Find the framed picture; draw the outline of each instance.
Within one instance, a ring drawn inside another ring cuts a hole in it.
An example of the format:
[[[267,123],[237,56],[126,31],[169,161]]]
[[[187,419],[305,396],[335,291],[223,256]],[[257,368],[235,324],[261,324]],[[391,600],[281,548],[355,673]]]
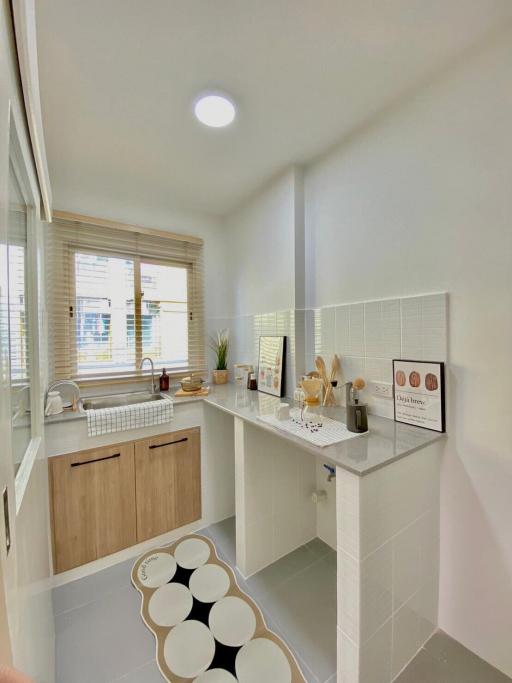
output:
[[[286,336],[260,336],[259,349],[258,380],[258,390],[265,393],[280,397],[284,395],[284,369]]]
[[[445,432],[445,392],[444,363],[408,360],[393,360],[394,409],[395,421],[421,427],[439,432]]]

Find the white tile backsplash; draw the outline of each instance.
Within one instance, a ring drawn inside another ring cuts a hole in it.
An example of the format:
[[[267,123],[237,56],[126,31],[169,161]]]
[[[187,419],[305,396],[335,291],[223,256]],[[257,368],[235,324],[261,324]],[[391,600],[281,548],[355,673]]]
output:
[[[301,374],[315,369],[315,355],[323,355],[329,367],[334,352],[341,357],[342,373],[340,384],[360,376],[366,380],[367,386],[362,398],[369,403],[371,413],[393,418],[393,402],[391,398],[378,398],[372,395],[371,382],[392,383],[392,358],[445,361],[447,356],[447,294],[440,293],[402,298],[354,303],[297,311],[293,309],[227,318],[208,319],[207,332],[228,327],[231,335],[230,368],[235,363],[250,363],[257,367],[260,335],[285,335],[287,339],[285,384],[286,395],[291,396]],[[208,361],[211,368],[211,354]]]
[[[402,358],[407,358],[419,360],[426,360],[445,361],[447,353],[447,299],[446,294],[442,293],[401,299],[401,330]]]
[[[333,307],[320,308],[320,326],[319,345],[317,348],[317,353],[325,358],[332,357],[335,352],[335,308]]]
[[[370,302],[364,304],[365,353],[368,358],[376,358],[387,359],[400,358],[401,352],[400,299]]]

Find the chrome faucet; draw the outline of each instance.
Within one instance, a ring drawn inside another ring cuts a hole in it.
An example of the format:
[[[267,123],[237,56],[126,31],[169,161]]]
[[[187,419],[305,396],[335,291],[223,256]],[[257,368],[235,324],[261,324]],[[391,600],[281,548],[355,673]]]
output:
[[[140,370],[142,370],[145,361],[149,361],[149,362],[151,366],[152,386],[152,391],[153,395],[158,393],[156,386],[154,370],[154,365],[153,360],[149,357],[145,357],[141,360],[140,365]]]

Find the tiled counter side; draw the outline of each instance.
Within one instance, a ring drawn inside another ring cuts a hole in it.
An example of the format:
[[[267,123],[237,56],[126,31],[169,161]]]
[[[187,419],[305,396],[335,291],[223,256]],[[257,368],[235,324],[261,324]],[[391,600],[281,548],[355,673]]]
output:
[[[247,578],[316,536],[315,518],[316,510],[310,495],[316,487],[315,469],[318,462],[336,465],[337,546],[338,556],[338,683],[390,683],[433,632],[437,623],[439,545],[439,469],[444,440],[441,435],[370,415],[369,433],[326,448],[316,447],[261,422],[259,416],[272,413],[280,399],[232,385],[213,387],[208,398],[176,402],[172,424],[88,439],[85,416],[46,426],[48,455],[125,441],[192,426],[202,426],[203,518],[198,526],[236,513],[237,566]],[[344,421],[343,408],[320,409],[328,416]]]
[[[396,678],[437,628],[439,561],[439,497],[441,441],[361,477],[337,467],[338,599],[338,681],[345,683],[388,683]]]

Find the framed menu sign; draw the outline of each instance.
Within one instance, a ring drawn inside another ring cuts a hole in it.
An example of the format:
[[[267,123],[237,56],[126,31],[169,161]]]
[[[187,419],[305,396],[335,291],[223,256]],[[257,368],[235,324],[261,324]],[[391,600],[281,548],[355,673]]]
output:
[[[393,360],[394,396],[394,403],[395,421],[421,427],[435,431],[445,432],[445,397],[444,374],[444,363],[407,360]]]
[[[259,351],[258,386],[258,390],[278,397],[283,396],[284,382],[283,383],[284,373],[285,346],[286,336],[260,336]]]

